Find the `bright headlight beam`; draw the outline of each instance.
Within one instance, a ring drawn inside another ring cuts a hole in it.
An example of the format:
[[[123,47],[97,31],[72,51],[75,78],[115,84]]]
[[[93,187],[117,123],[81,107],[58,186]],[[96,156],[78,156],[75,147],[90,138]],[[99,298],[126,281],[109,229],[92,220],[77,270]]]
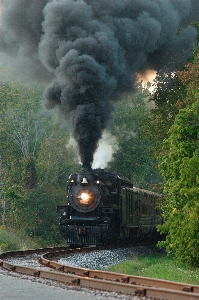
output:
[[[89,204],[89,195],[87,193],[83,192],[82,194],[81,192],[80,199],[81,200],[79,200],[81,204]]]
[[[82,193],[81,195],[81,199],[85,201],[89,199],[89,195],[86,193]]]

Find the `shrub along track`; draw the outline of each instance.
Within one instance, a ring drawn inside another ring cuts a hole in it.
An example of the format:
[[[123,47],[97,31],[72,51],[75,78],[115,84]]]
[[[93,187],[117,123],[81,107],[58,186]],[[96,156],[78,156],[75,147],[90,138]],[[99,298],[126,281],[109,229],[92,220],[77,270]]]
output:
[[[76,253],[100,250],[101,248],[83,248],[71,249],[68,247],[57,247],[53,248],[46,248],[31,250],[7,252],[0,254],[0,266],[5,269],[19,273],[34,276],[59,282],[75,286],[112,292],[116,292],[122,294],[126,294],[139,297],[140,299],[163,300],[194,300],[199,299],[199,286],[180,283],[137,276],[131,276],[123,274],[104,271],[100,271],[68,266],[61,264],[57,262],[58,258],[73,255]],[[29,267],[8,262],[10,258],[25,258],[26,256],[38,254],[39,256],[39,262],[47,269],[41,268]]]

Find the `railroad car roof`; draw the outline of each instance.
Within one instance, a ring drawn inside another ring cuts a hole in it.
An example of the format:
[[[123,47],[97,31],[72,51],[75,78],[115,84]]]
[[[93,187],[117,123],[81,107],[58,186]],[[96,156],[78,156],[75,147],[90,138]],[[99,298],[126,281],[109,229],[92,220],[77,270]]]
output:
[[[152,195],[158,197],[164,197],[164,195],[162,194],[151,191],[150,190],[142,189],[135,187],[131,188],[127,187],[125,189],[132,191],[136,193],[151,195],[152,197]]]

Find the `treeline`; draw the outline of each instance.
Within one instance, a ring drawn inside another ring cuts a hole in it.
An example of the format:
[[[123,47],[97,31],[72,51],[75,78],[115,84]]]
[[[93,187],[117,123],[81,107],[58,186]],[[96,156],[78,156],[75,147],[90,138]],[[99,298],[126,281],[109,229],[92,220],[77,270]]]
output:
[[[161,247],[165,247],[168,254],[174,255],[180,260],[192,266],[199,267],[199,46],[195,46],[192,59],[185,66],[175,73],[164,72],[157,75],[156,80],[156,88],[152,98],[155,103],[155,107],[152,111],[145,125],[144,131],[154,146],[153,150],[153,154],[158,163],[159,171],[164,180],[163,190],[166,197],[161,205],[163,210],[164,224],[159,227],[159,231],[166,235],[166,241],[159,243]]]
[[[68,175],[81,169],[76,149],[70,145],[70,135],[65,123],[60,123],[56,111],[46,111],[43,107],[43,87],[27,86],[14,82],[1,81],[0,86],[0,98],[1,114],[0,118],[1,130],[0,138],[1,148],[0,154],[1,158],[0,172],[1,176],[1,198],[5,200],[0,208],[1,224],[29,236],[43,244],[50,245],[61,242],[58,226],[59,216],[56,212],[56,205],[65,205]],[[140,186],[146,186],[149,181],[157,180],[157,174],[153,170],[153,163],[148,152],[148,141],[140,140],[140,134],[143,122],[149,112],[146,105],[148,94],[140,85],[136,94],[129,98],[117,103],[110,126],[108,130],[116,137],[118,149],[107,168],[112,171]]]
[[[39,239],[41,243],[52,244],[58,243],[60,240],[58,229],[58,216],[56,212],[56,205],[63,203],[66,196],[66,185],[69,174],[79,167],[74,158],[73,152],[68,145],[69,138],[69,134],[58,122],[53,115],[48,114],[42,107],[42,89],[35,87],[25,86],[15,83],[1,82],[0,87],[1,119],[0,117],[1,131],[0,139],[1,147],[1,195],[4,199],[4,205],[1,209],[2,224],[13,228],[17,231],[23,231],[31,237]]]

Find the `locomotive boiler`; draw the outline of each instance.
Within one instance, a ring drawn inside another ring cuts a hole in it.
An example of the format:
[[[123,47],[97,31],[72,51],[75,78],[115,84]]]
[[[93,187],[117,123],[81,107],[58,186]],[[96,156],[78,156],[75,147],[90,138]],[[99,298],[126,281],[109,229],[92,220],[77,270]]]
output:
[[[137,243],[155,237],[157,233],[156,228],[162,221],[161,213],[158,207],[158,199],[162,196],[156,193],[141,189],[135,188],[132,183],[122,180],[118,175],[107,172],[101,169],[78,172],[70,175],[67,190],[67,196],[66,205],[57,207],[61,213],[59,227],[62,236],[70,246],[96,245],[117,244],[121,242],[132,243]]]

